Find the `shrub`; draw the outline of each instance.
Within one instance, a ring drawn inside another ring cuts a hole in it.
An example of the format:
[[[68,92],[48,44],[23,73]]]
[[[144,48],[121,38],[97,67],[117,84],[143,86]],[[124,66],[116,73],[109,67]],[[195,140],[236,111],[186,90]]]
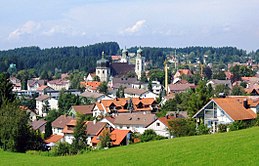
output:
[[[196,126],[194,120],[192,119],[176,118],[178,119],[174,119],[170,121],[169,122],[169,132],[175,137],[187,136],[191,136],[196,134]]]
[[[218,132],[223,133],[221,132],[226,132],[228,127],[228,125],[224,124],[219,124],[218,127]]]
[[[164,139],[166,138],[156,134],[154,130],[150,129],[147,130],[145,130],[145,132],[140,136],[141,142],[146,142],[154,140],[159,140]]]
[[[196,132],[197,135],[201,135],[208,134],[210,129],[206,126],[208,125],[204,125],[203,123],[201,124],[197,127]]]

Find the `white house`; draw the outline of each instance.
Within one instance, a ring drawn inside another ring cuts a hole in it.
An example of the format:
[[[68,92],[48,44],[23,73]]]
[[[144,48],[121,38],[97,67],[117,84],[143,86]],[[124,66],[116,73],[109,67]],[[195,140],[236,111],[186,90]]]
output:
[[[71,122],[68,122],[62,131],[63,135],[64,133],[64,138],[63,138],[65,142],[70,143],[68,144],[72,144],[72,143],[74,139],[74,129],[76,125],[76,119],[72,119],[72,120],[69,121]]]
[[[134,98],[138,97],[143,98],[154,98],[154,99],[158,97],[158,95],[153,93],[154,92],[147,91],[149,90],[140,89],[130,88],[126,88],[125,90],[124,88],[124,92],[125,98],[135,97]]]
[[[168,129],[169,126],[168,121],[175,119],[175,117],[173,116],[164,116],[166,117],[161,117],[157,119],[147,127],[147,129],[151,129],[155,131],[157,135],[164,136],[162,137],[172,138]]]
[[[47,83],[48,86],[55,90],[58,90],[59,91],[63,89],[68,90],[70,86],[70,81],[68,80],[58,79],[56,80],[52,80],[48,82]]]
[[[27,85],[27,90],[30,91],[35,91],[40,87],[44,85],[46,81],[45,80],[33,79],[32,80],[28,80]]]
[[[52,129],[53,136],[54,135],[64,135],[64,133],[62,132],[65,127],[73,118],[70,116],[62,115],[60,116],[55,120],[51,123]]]
[[[116,130],[117,129],[123,129],[130,130],[133,132],[137,132],[141,134],[143,134],[149,125],[157,119],[156,115],[152,114],[134,113],[125,113],[123,114],[118,114],[111,118],[105,118],[100,122],[107,122],[110,126],[114,126]]]
[[[193,116],[193,118],[196,118],[196,122],[199,123],[203,122],[205,126],[206,125],[210,128],[212,133],[217,132],[217,125],[222,124],[229,124],[235,121],[239,121],[242,120],[242,121],[255,119],[259,110],[259,100],[253,100],[253,98],[249,97],[242,97],[238,97],[216,98],[211,99],[206,105]]]
[[[51,96],[46,95],[42,95],[36,98],[36,110],[38,115],[42,117],[44,117],[48,114],[47,113],[45,109],[47,106],[50,109],[58,109],[58,100],[50,97]]]

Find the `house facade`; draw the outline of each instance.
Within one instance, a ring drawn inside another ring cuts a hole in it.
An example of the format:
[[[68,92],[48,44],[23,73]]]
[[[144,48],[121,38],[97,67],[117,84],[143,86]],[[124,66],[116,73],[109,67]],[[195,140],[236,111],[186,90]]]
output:
[[[217,132],[217,126],[220,124],[229,124],[234,122],[235,121],[243,121],[255,119],[259,110],[259,104],[258,99],[254,100],[252,98],[246,97],[229,97],[225,98],[214,98],[210,101],[200,110],[192,117],[195,118],[197,123],[202,123],[211,129],[212,134],[213,133]]]

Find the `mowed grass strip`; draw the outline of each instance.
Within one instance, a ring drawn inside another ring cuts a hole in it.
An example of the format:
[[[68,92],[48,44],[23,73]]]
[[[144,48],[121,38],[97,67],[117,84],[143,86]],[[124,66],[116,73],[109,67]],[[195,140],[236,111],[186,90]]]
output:
[[[113,148],[106,150],[95,151],[80,155],[59,157],[52,157],[6,152],[0,151],[0,165],[68,165],[142,165],[258,165],[259,161],[259,127],[255,127],[249,129],[226,133],[210,135],[177,138],[169,140],[155,141],[146,143],[142,143]]]

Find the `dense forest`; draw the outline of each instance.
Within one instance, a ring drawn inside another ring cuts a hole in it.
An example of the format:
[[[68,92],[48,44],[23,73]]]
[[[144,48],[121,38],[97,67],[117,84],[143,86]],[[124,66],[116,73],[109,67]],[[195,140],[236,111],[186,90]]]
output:
[[[58,70],[60,72],[68,72],[76,69],[82,71],[89,72],[94,71],[97,60],[101,58],[101,52],[104,51],[107,56],[120,54],[121,50],[117,42],[106,42],[82,47],[70,46],[72,47],[59,47],[42,49],[36,46],[19,48],[4,51],[0,51],[0,72],[7,71],[11,63],[16,64],[16,70],[19,71],[25,69],[34,69],[38,75],[43,72],[51,72],[53,73]],[[143,47],[143,55],[148,63],[150,68],[161,68],[166,57],[167,56],[177,54],[177,58],[182,62],[189,63],[194,63],[198,61],[202,62],[204,55],[208,55],[207,62],[210,63],[220,63],[227,64],[233,62],[247,62],[247,60],[252,59],[254,63],[259,63],[259,51],[247,53],[246,51],[235,47],[222,47],[218,48],[212,47],[196,47],[174,48],[165,48]],[[136,53],[138,47],[132,47],[127,49],[132,52]]]

